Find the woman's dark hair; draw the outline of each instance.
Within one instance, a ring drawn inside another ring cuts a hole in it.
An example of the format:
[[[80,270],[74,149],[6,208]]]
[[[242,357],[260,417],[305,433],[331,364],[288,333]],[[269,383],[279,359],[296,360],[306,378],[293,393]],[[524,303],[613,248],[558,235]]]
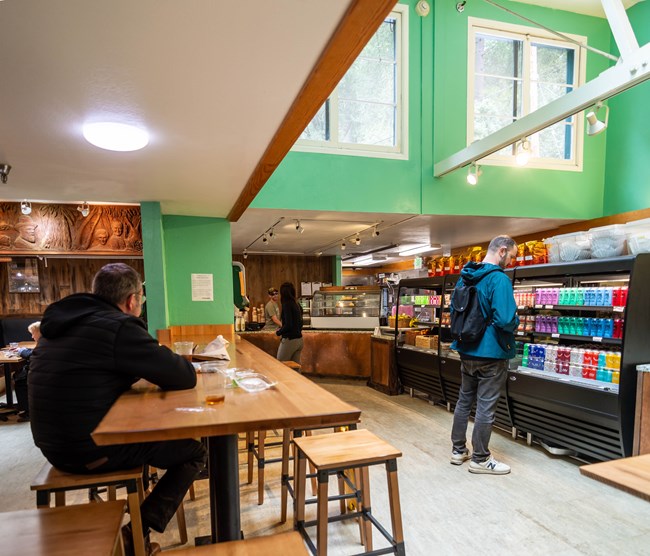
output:
[[[290,282],[284,282],[280,287],[280,299],[282,304],[293,302],[296,303],[296,291],[294,285]]]

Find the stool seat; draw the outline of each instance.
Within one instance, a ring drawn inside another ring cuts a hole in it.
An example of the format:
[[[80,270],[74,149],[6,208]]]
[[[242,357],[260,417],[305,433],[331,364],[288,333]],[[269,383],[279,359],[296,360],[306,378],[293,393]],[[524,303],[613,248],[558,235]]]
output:
[[[355,467],[377,463],[403,456],[401,452],[369,431],[364,429],[348,431],[344,433],[334,433],[308,437],[295,438],[294,442],[317,468],[324,470],[339,468],[343,466],[348,467]]]
[[[170,551],[164,554],[176,554],[180,556],[207,556],[211,555],[218,556],[256,556],[260,555],[269,556],[300,556],[309,554],[298,531],[284,533],[241,540]]]
[[[301,371],[301,366],[300,364],[290,360],[288,361],[282,361],[283,364],[292,369],[299,372]]]
[[[57,469],[48,462],[46,462],[31,483],[30,488],[33,491],[47,490],[56,491],[57,489],[68,490],[73,490],[85,488],[89,488],[96,485],[101,486],[124,483],[128,481],[136,480],[141,480],[143,475],[143,467],[139,466],[128,470],[122,470],[104,473],[92,474],[85,475],[79,474],[70,474]]]

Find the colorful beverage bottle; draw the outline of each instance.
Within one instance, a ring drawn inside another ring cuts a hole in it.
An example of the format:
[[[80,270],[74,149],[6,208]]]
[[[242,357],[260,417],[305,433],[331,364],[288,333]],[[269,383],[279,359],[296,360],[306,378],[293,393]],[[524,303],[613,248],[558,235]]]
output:
[[[613,287],[606,287],[605,289],[604,287],[604,292],[603,305],[606,306],[612,306],[613,291]]]
[[[612,305],[615,306],[622,306],[621,301],[621,288],[613,288],[612,295]]]
[[[625,286],[621,288],[621,306],[626,306],[628,297],[628,288],[629,287]]]
[[[609,318],[605,319],[604,320],[603,333],[603,337],[608,338],[613,338],[614,328],[614,323],[613,319]]]
[[[584,298],[585,288],[579,287],[581,288],[576,288],[576,305],[580,306],[584,305]]]

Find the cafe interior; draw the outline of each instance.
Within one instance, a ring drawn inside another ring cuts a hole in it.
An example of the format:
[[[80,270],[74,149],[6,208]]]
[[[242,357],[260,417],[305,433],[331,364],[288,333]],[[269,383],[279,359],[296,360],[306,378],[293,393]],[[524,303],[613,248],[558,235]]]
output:
[[[177,353],[189,341],[198,386],[188,391],[164,392],[142,382],[120,397],[92,435],[97,446],[201,437],[210,456],[206,471],[197,479],[165,532],[150,535],[164,552],[184,554],[459,554],[486,549],[505,554],[602,554],[621,549],[643,555],[650,541],[650,470],[635,467],[635,484],[579,471],[596,460],[577,454],[558,454],[510,428],[495,428],[490,445],[497,456],[513,466],[510,476],[481,478],[449,463],[453,406],[401,385],[390,337],[390,306],[374,326],[305,326],[301,363],[277,361],[278,336],[260,329],[268,290],[290,281],[310,306],[318,290],[387,291],[381,302],[396,304],[399,279],[426,277],[431,255],[459,256],[503,233],[522,243],[650,218],[650,198],[644,154],[650,143],[645,127],[650,59],[650,4],[642,0],[467,0],[366,0],[221,2],[153,0],[90,3],[79,0],[0,0],[0,287],[1,384],[0,429],[2,475],[0,525],[13,554],[126,554],[119,528],[130,520],[137,529],[143,474],[153,481],[165,470],[135,469],[103,476],[65,474],[50,465],[34,445],[28,419],[19,419],[12,375],[24,366],[17,350],[36,346],[27,329],[51,304],[71,294],[90,291],[94,274],[107,263],[126,262],[144,278],[144,318],[150,335]],[[573,47],[576,82],[568,81],[537,110],[527,106],[504,126],[489,120],[485,134],[470,141],[468,74],[471,29],[488,21],[505,25],[504,37],[528,25]],[[391,141],[347,149],[344,142],[324,146],[313,134],[344,122],[344,111],[322,124],[346,103],[341,85],[370,59],[387,62],[394,97],[371,99],[373,119],[391,113]],[[567,159],[552,167],[539,160],[522,169],[497,157],[545,144],[532,138],[557,125],[567,126]],[[375,46],[387,28],[392,32],[389,55]],[[135,134],[113,145],[103,143],[127,129]],[[637,414],[650,387],[639,382]],[[135,542],[134,554],[144,556],[148,546]],[[223,400],[214,406],[208,399],[218,391]],[[605,125],[592,135],[593,118]]]

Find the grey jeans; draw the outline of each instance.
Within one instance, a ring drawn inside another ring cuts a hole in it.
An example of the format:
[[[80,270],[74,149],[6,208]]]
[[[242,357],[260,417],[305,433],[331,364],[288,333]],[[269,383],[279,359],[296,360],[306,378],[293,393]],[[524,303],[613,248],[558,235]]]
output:
[[[277,354],[277,359],[280,361],[293,361],[299,364],[303,347],[303,337],[294,339],[282,338]]]
[[[459,399],[455,408],[451,437],[454,451],[461,452],[466,450],[466,434],[471,408],[476,400],[476,411],[472,436],[472,460],[476,462],[483,462],[490,457],[489,445],[494,417],[500,395],[507,376],[508,360],[474,360],[466,359],[461,362],[462,383],[459,394]]]

